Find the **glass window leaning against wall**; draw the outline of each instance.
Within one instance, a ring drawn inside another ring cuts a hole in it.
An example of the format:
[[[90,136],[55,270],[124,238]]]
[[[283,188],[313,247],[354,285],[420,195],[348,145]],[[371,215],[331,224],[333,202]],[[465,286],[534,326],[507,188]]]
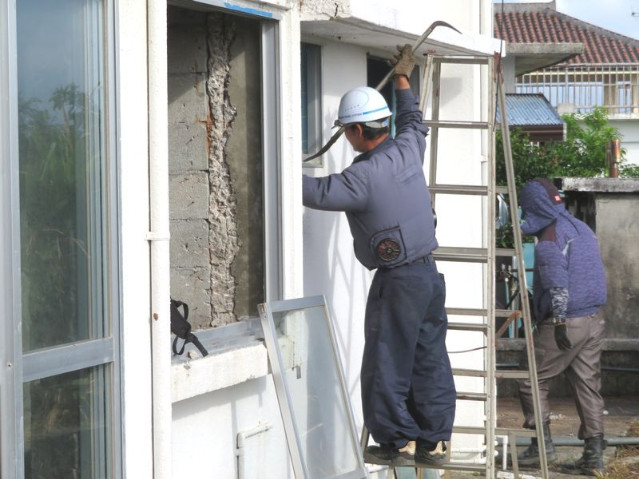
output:
[[[18,91],[21,277],[20,281],[22,314],[24,445],[24,477],[29,478],[62,477],[93,478],[114,477],[114,412],[113,387],[115,348],[113,326],[109,316],[112,289],[109,280],[114,272],[109,262],[108,219],[108,167],[107,91],[108,79],[105,38],[106,2],[99,0],[21,0],[16,2]]]

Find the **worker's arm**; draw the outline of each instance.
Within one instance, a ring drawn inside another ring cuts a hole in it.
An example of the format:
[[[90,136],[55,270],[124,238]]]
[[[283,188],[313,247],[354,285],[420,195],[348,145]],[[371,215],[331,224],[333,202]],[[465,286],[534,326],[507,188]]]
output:
[[[535,261],[539,272],[541,285],[550,295],[553,323],[555,327],[554,335],[556,343],[559,349],[566,350],[570,349],[572,345],[567,333],[567,325],[566,321],[569,297],[568,287],[569,283],[568,264],[567,258],[559,248],[556,242],[552,240],[554,236],[554,225],[545,229],[535,250]]]
[[[395,71],[394,82],[396,91],[395,140],[398,146],[411,154],[415,158],[419,158],[423,164],[425,145],[425,138],[428,132],[428,127],[422,123],[423,114],[419,109],[418,99],[411,90],[409,80],[410,76],[415,65],[415,61],[410,44],[403,47],[398,47],[399,53],[394,58]]]
[[[410,84],[407,76],[403,74],[397,74],[394,76],[395,86],[396,90],[405,90],[410,89]]]

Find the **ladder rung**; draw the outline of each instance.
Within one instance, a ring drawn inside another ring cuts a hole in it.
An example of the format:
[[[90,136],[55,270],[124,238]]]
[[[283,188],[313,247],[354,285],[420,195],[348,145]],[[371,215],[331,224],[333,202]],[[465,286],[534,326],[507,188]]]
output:
[[[442,465],[430,467],[434,469],[439,469],[455,471],[480,472],[486,472],[486,466],[481,464],[476,464],[458,463],[450,462]]]
[[[438,184],[429,186],[429,190],[433,193],[442,194],[473,195],[487,195],[488,191],[487,186],[479,185],[442,185]]]
[[[492,126],[488,122],[476,121],[457,121],[435,120],[422,120],[422,123],[430,127],[440,128],[463,129],[488,129]]]
[[[487,325],[482,323],[476,324],[472,323],[452,322],[448,322],[448,330],[470,331],[485,332],[487,329]]]
[[[439,247],[432,253],[436,260],[445,261],[467,262],[476,263],[487,263],[487,248],[474,248],[452,247]]]
[[[510,433],[514,433],[515,436],[520,437],[537,437],[536,429],[509,428],[505,428],[497,427],[495,430],[495,435],[507,435]]]
[[[496,378],[512,379],[529,379],[530,375],[527,370],[498,370],[494,373]]]
[[[480,316],[487,316],[487,309],[469,308],[446,308],[447,314],[451,315]]]
[[[518,437],[536,437],[536,431],[534,430],[518,428],[510,428],[496,427],[494,430],[496,436],[502,436],[507,435],[511,433]],[[476,426],[453,426],[453,433],[464,434],[474,434],[478,435],[483,434],[485,435],[487,431],[486,427]]]
[[[453,368],[452,371],[455,376],[478,377],[486,377],[487,374],[485,370],[468,369],[458,368]]]
[[[506,194],[510,194],[509,190],[507,186],[499,186],[499,185],[495,187],[496,194],[497,193]]]
[[[482,472],[486,470],[486,466],[481,464],[472,464],[448,462],[442,465],[416,464],[413,460],[401,459],[393,461],[392,467],[408,467],[426,469],[438,469],[455,470],[473,472]],[[379,461],[375,458],[365,453],[364,455],[364,459],[367,464],[375,464],[389,466],[388,461]]]
[[[478,435],[480,434],[485,435],[487,431],[486,427],[474,426],[453,426],[453,433],[462,434],[473,434]]]
[[[485,57],[463,57],[465,58],[457,57],[434,57],[433,60],[434,62],[448,64],[467,64],[488,65],[489,59]]]
[[[516,256],[516,254],[515,249],[511,248],[496,248],[495,252],[496,256]]]
[[[457,399],[461,400],[478,401],[486,401],[488,396],[486,393],[463,392],[457,392]]]
[[[487,310],[478,308],[446,308],[447,314],[450,316],[478,316],[487,317]],[[518,310],[502,309],[497,309],[493,311],[495,317],[504,318],[510,317],[513,313],[518,312]]]

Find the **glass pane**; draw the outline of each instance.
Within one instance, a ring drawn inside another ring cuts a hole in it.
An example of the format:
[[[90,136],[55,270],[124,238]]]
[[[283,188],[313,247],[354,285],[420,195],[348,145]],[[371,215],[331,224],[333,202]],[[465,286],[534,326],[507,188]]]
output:
[[[303,307],[305,300],[282,301],[280,305],[292,304],[291,309],[286,306],[277,309],[287,310],[272,313],[272,326],[266,326],[262,317],[272,366],[275,357],[279,357],[279,368],[273,367],[277,385],[281,377],[285,393],[278,387],[278,397],[283,416],[290,415],[295,431],[298,449],[307,477],[316,479],[327,478],[365,477],[352,417],[349,399],[344,386],[341,366],[334,344],[334,339],[324,303]],[[275,353],[271,347],[276,344],[280,354]],[[292,431],[286,430],[290,444]],[[278,340],[271,339],[274,332]],[[312,302],[315,298],[307,298]]]
[[[84,370],[31,382],[24,385],[24,419],[25,479],[71,478],[84,479],[113,477],[109,466],[112,462],[111,435],[111,414],[109,398],[111,384],[108,366]]]
[[[101,319],[103,286],[102,212],[105,149],[104,68],[102,5],[100,0],[20,0],[17,4],[20,197],[23,334],[23,351],[105,336]]]

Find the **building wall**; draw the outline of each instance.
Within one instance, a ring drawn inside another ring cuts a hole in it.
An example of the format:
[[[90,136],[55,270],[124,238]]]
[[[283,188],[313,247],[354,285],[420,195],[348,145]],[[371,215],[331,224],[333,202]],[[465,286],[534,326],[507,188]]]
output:
[[[621,146],[626,149],[626,163],[629,164],[639,165],[639,121],[636,119],[632,120],[628,119],[624,120],[616,119],[613,115],[610,122],[612,127],[616,128],[620,131]]]
[[[613,339],[624,339],[636,337],[636,327],[639,317],[639,273],[636,267],[639,260],[639,249],[632,246],[639,234],[639,214],[637,210],[639,203],[639,195],[630,193],[616,193],[582,194],[568,193],[574,212],[577,207],[576,216],[588,222],[596,231],[604,264],[607,272],[608,300],[604,310],[607,325],[605,337]]]
[[[244,118],[251,118],[255,105],[248,96],[256,95],[257,86],[249,80],[255,73],[255,38],[251,33],[251,20],[235,20],[248,35],[237,37],[224,48],[232,70],[226,98],[211,102],[210,97],[221,89],[207,89],[210,44],[204,38],[211,33],[201,19],[169,15],[169,123],[172,250],[172,293],[192,303],[196,327],[209,326],[216,314],[207,310],[206,296],[218,287],[204,257],[210,245],[211,195],[219,190],[211,185],[211,160],[213,108],[222,104],[242,110]],[[343,215],[312,212],[301,207],[300,103],[299,92],[299,62],[300,24],[296,5],[285,8],[273,1],[254,5],[277,15],[279,24],[281,75],[277,86],[280,90],[280,211],[281,245],[264,245],[264,249],[281,248],[282,297],[325,294],[337,331],[339,347],[358,429],[361,425],[359,382],[365,300],[372,275],[354,260],[349,230]],[[126,477],[152,477],[151,393],[148,303],[139,299],[149,297],[147,159],[147,141],[141,133],[147,123],[146,86],[146,36],[139,19],[145,19],[145,6],[131,0],[119,3],[120,52],[121,104],[123,307],[124,341]],[[260,467],[274,477],[291,477],[282,457],[287,449],[264,353],[247,359],[237,350],[225,350],[197,360],[203,364],[224,359],[227,369],[249,368],[245,375],[216,386],[215,377],[228,375],[228,370],[212,369],[208,380],[173,402],[172,467],[174,476],[236,477],[238,469],[235,447],[240,432],[258,430],[249,445],[246,477],[255,477],[250,468]],[[341,42],[322,41],[322,96],[325,140],[329,138],[339,99],[348,87],[366,83],[366,53],[386,54]],[[383,24],[419,34],[434,20],[444,19],[469,32],[490,33],[482,22],[491,17],[491,2],[458,2],[432,10],[417,0],[403,4],[400,16],[379,19]],[[239,123],[237,115],[232,128],[238,134],[225,139],[226,153],[238,161],[225,164],[230,178],[221,189],[233,192],[236,211],[234,218],[243,218],[234,230],[252,238],[251,228],[264,229],[252,222],[250,198],[258,196],[233,184],[233,176],[256,174],[249,159],[259,147],[252,132],[256,125]],[[479,183],[484,172],[482,162],[487,145],[480,135],[445,138],[440,145],[451,163],[442,165],[442,174],[454,179],[459,171],[467,172],[466,181]],[[482,89],[485,85],[478,71],[452,71],[445,74],[450,88],[444,95],[444,108],[454,114],[475,116],[483,102]],[[456,306],[482,301],[481,267],[467,271],[453,265],[443,266],[449,287],[449,300]],[[460,234],[475,244],[481,244],[482,217],[455,220],[460,204],[440,203],[441,242],[455,242],[458,236],[450,230],[463,221],[466,226]],[[345,168],[353,158],[351,149],[342,139],[325,158],[324,167],[311,174],[327,174]],[[250,284],[246,293],[232,293],[247,305],[256,303],[252,276],[263,278],[265,273],[245,268],[243,274],[227,264],[235,283]],[[481,423],[483,404],[467,404],[457,412],[460,424]],[[173,364],[171,378],[188,381],[195,366],[187,361]],[[477,339],[450,334],[449,349],[458,350],[477,345]],[[252,256],[263,246],[237,243],[240,258],[255,266]],[[258,190],[259,182],[255,175],[242,181]],[[468,357],[452,356],[455,365],[468,361]],[[241,42],[248,57],[237,56]],[[482,361],[483,355],[478,351],[470,359]],[[467,391],[478,384],[459,384]],[[244,315],[235,310],[232,321]],[[424,21],[414,21],[420,11]]]
[[[218,479],[227,478],[250,479],[259,477],[265,479],[293,479],[283,427],[271,377],[265,376],[232,387],[173,403],[173,478],[196,477],[204,479]]]

